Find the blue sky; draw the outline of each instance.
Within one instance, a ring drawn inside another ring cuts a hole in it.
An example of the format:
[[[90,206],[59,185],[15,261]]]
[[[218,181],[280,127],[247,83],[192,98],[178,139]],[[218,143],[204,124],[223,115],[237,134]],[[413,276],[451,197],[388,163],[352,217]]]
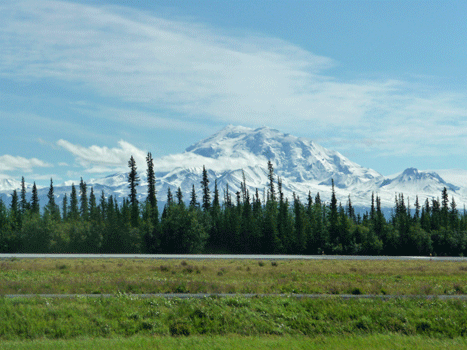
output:
[[[353,161],[387,175],[412,167],[423,169],[467,168],[467,1],[189,1],[7,1],[0,2],[0,178],[24,178],[46,185],[52,176],[55,183],[101,177],[116,171],[126,170],[129,156],[134,155],[141,169],[148,150],[157,158],[181,152],[190,145],[230,124],[252,127],[268,126],[293,135],[309,138],[326,147],[340,152]]]

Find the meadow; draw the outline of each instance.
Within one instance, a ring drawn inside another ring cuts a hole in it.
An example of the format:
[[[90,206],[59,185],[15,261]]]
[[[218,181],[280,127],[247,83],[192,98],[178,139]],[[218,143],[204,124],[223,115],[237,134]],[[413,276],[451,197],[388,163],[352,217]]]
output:
[[[402,348],[467,348],[467,300],[440,300],[435,295],[448,294],[464,294],[467,289],[467,264],[462,262],[402,261],[330,261],[186,260],[147,260],[14,259],[0,261],[0,339],[3,349],[80,348],[112,347],[116,349],[166,349],[170,348],[211,349],[247,348],[262,349],[274,348],[303,349],[330,347],[339,349]],[[199,299],[166,298],[162,297],[140,298],[136,294],[157,292],[232,293],[226,297],[211,296]],[[113,293],[111,298],[78,296],[71,298],[22,297],[8,298],[5,294]],[[344,299],[338,295],[346,294],[409,295],[413,298],[396,298]],[[327,294],[325,299],[294,298],[293,292]],[[268,296],[245,298],[239,293],[291,293],[287,296]],[[436,297],[423,298],[428,294]]]
[[[316,294],[432,295],[467,294],[467,262],[413,261],[401,261],[388,259],[384,261],[352,261],[324,260],[302,261],[297,260],[279,261],[243,260],[189,260],[73,259],[11,259],[0,261],[0,295],[13,294],[101,294],[126,293],[130,294],[159,293],[252,293],[279,294],[285,293]]]

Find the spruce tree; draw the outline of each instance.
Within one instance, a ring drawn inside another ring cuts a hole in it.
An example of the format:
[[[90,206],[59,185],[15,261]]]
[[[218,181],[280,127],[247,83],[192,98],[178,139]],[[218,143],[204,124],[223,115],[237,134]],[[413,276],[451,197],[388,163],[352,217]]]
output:
[[[131,221],[133,227],[137,227],[138,223],[138,219],[139,213],[137,195],[137,190],[136,188],[139,184],[139,177],[137,173],[137,169],[135,160],[132,155],[128,163],[128,167],[130,168],[130,172],[128,174],[128,185],[130,192],[129,196],[131,208]]]
[[[204,165],[203,166],[202,179],[201,183],[203,195],[202,202],[202,207],[204,211],[208,211],[210,209],[211,199],[210,191],[209,186],[209,181],[208,177],[207,172]]]
[[[183,195],[182,191],[180,187],[179,186],[176,193],[177,203],[179,205],[184,205],[183,199]]]
[[[268,171],[269,189],[269,196],[272,201],[275,201],[275,197],[274,180],[274,171],[272,162],[269,159],[268,164]]]
[[[93,187],[91,187],[89,202],[89,209],[90,219],[95,222],[97,221],[99,216],[98,211],[95,194],[94,193]]]
[[[167,194],[167,206],[171,206],[173,203],[173,197],[170,187],[168,187]]]
[[[32,194],[30,208],[31,206],[31,212],[38,215],[40,211],[39,201],[37,189],[35,182],[34,182],[32,190]]]
[[[53,182],[52,178],[51,177],[49,191],[47,196],[48,198],[48,202],[45,208],[47,213],[49,214],[51,218],[55,220],[59,220],[59,213],[55,200]]]
[[[27,201],[26,194],[26,190],[25,181],[24,177],[22,177],[21,184],[20,207],[20,211],[22,216],[24,216],[26,212],[29,208],[29,204]]]
[[[71,187],[70,204],[70,218],[73,220],[77,220],[79,216],[78,202],[77,193],[74,183]]]
[[[330,207],[329,218],[329,231],[330,241],[332,245],[332,249],[336,249],[339,243],[338,226],[338,212],[337,201],[335,193],[334,182],[332,178],[332,191]]]
[[[67,220],[68,216],[68,198],[66,192],[63,198],[62,205],[62,217],[63,221]]]
[[[193,208],[195,208],[200,204],[197,201],[197,197],[195,187],[193,183],[192,188],[191,197],[189,205]]]
[[[81,177],[80,186],[80,212],[81,218],[86,222],[89,218],[88,197],[87,199],[87,185],[83,180]]]
[[[151,206],[151,218],[152,224],[156,226],[158,224],[158,220],[159,214],[158,210],[156,194],[157,194],[156,189],[156,181],[154,169],[154,165],[153,161],[152,154],[149,152],[146,158],[147,166],[147,179],[148,185],[147,200]]]
[[[449,220],[449,200],[448,196],[447,189],[445,186],[442,191],[442,198],[441,217],[441,221],[442,219],[441,225],[445,228],[447,229]]]
[[[18,202],[18,197],[16,189],[13,192],[11,196],[10,211],[10,218],[11,216],[10,222],[11,222],[14,229],[15,229],[19,228],[20,214],[20,212]]]

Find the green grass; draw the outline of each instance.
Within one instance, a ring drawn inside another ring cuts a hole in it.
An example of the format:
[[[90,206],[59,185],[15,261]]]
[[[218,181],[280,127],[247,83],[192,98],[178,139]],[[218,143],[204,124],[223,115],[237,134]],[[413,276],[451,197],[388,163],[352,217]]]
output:
[[[133,296],[117,296],[113,298],[96,298],[58,299],[41,298],[25,299],[0,298],[0,340],[69,339],[84,337],[106,338],[140,336],[212,336],[216,335],[257,336],[273,335],[286,336],[331,337],[335,336],[356,335],[398,334],[412,336],[419,335],[434,338],[454,338],[467,336],[467,302],[458,300],[451,301],[416,299],[393,299],[386,301],[375,299],[344,300],[338,297],[323,299],[301,299],[282,297],[245,298],[234,296],[225,298],[171,299],[162,298],[140,299]]]
[[[389,260],[385,261],[279,261],[275,262],[250,260],[194,260],[182,261],[178,260],[84,259],[17,259],[0,261],[0,295],[11,294],[80,294],[84,293],[103,294],[120,292],[136,294],[143,293],[284,293],[411,295],[467,294],[467,263],[458,262],[410,261]]]
[[[2,343],[2,349],[7,350],[13,349],[24,350],[32,349],[36,350],[75,349],[99,349],[110,348],[114,350],[129,349],[181,349],[198,350],[265,349],[285,349],[289,350],[302,349],[324,349],[347,350],[356,349],[360,350],[373,349],[389,350],[398,349],[440,350],[447,349],[467,349],[467,338],[443,339],[436,339],[418,336],[403,336],[396,334],[388,335],[350,336],[317,337],[313,338],[302,336],[285,336],[281,337],[275,336],[248,337],[230,336],[217,336],[207,337],[203,336],[181,337],[145,337],[137,336],[126,338],[119,337],[110,339],[96,338],[91,338],[71,340],[51,340],[43,339],[32,341],[8,341]]]

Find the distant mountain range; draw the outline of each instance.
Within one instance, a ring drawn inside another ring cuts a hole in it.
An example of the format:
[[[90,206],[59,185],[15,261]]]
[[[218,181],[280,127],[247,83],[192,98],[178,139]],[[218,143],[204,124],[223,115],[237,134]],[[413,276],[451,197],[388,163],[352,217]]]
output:
[[[351,161],[339,153],[325,148],[306,138],[300,138],[265,127],[255,129],[230,125],[213,135],[187,148],[185,152],[154,160],[158,202],[162,207],[166,200],[167,191],[169,186],[174,194],[179,186],[187,203],[194,183],[199,202],[202,197],[200,182],[201,182],[203,165],[207,168],[212,193],[216,178],[222,201],[223,193],[228,184],[230,193],[235,197],[235,192],[240,191],[240,185],[244,176],[251,195],[258,189],[261,197],[264,198],[268,184],[268,159],[273,163],[275,174],[281,178],[283,191],[286,197],[292,200],[294,192],[304,202],[310,191],[313,197],[319,192],[322,200],[329,202],[331,194],[331,182],[334,180],[337,199],[345,206],[350,194],[353,206],[365,208],[370,206],[372,193],[381,197],[382,208],[393,208],[395,194],[402,193],[412,206],[417,195],[422,205],[426,198],[439,198],[444,187],[448,189],[449,197],[453,196],[460,209],[467,201],[467,171],[457,170],[421,171],[414,168],[407,169],[401,173],[386,177],[371,169],[365,168]],[[87,180],[88,188],[93,187],[98,199],[102,190],[107,196],[112,195],[121,200],[129,194],[126,173],[117,173],[103,178]],[[2,179],[0,183],[0,196],[8,203],[13,189],[20,189],[20,182],[15,179]],[[54,185],[57,203],[60,203],[65,193],[70,194],[72,185]],[[141,182],[137,193],[142,201],[147,195],[146,174],[140,173]],[[38,190],[41,204],[45,205],[47,201],[48,186]],[[28,195],[32,186],[28,183]]]

